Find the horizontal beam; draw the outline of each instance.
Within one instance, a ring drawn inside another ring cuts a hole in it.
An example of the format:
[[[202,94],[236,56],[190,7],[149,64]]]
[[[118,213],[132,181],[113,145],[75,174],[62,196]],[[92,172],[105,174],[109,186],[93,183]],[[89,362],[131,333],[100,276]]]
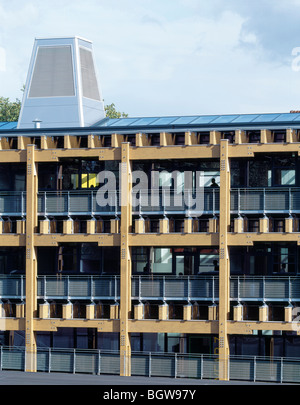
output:
[[[99,246],[120,246],[120,234],[83,234],[79,233],[77,234],[49,234],[45,235],[37,234],[35,236],[35,246],[58,246],[59,243],[98,243]]]
[[[119,332],[120,330],[119,320],[105,319],[95,319],[91,320],[83,319],[34,319],[34,327],[35,331],[57,331],[57,329],[61,327],[80,328],[95,328],[99,332]]]
[[[41,162],[58,161],[62,158],[73,158],[80,157],[93,158],[97,158],[100,160],[121,160],[121,152],[120,148],[112,148],[108,147],[106,148],[73,148],[67,149],[61,148],[53,149],[47,149],[43,150],[38,148],[35,153],[36,158],[36,162]]]
[[[199,233],[183,234],[179,233],[157,234],[146,233],[144,234],[129,234],[129,245],[132,246],[201,246],[213,246],[218,245],[218,233]]]
[[[250,233],[228,233],[228,245],[233,246],[252,246],[254,242],[296,242],[300,245],[300,233],[278,233],[274,232],[264,233],[254,233],[248,232]]]

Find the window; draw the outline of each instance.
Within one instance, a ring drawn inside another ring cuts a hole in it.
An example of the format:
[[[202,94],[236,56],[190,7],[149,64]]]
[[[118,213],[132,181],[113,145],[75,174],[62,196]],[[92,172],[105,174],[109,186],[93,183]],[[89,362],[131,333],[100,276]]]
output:
[[[172,273],[172,253],[170,249],[168,248],[154,248],[153,261],[153,273]]]
[[[149,273],[150,269],[149,268],[149,259],[148,248],[142,247],[133,247],[132,252],[132,269],[133,273],[137,273],[142,274]]]

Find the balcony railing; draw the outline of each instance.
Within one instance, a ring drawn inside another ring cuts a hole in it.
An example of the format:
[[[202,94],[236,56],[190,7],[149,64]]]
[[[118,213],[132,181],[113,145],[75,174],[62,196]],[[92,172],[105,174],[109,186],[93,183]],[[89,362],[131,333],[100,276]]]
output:
[[[4,191],[0,192],[0,215],[15,216],[22,216],[26,214],[26,192],[24,191],[19,192],[19,191]]]
[[[219,188],[203,188],[203,193],[196,194],[188,191],[177,194],[172,190],[146,190],[138,194],[133,194],[134,198],[133,213],[137,214],[141,213],[146,214],[156,213],[169,214],[186,214],[190,212],[195,212],[207,214],[219,214]],[[38,193],[38,215],[108,215],[119,215],[121,211],[121,200],[119,192],[110,192],[105,195],[104,205],[99,205],[99,196],[96,190],[85,190],[53,191],[42,191]],[[270,213],[300,213],[300,187],[268,187],[264,188],[231,188],[231,213],[256,213],[261,214]],[[15,216],[21,216],[26,215],[26,192],[8,191],[0,193],[0,215]]]
[[[268,187],[266,188],[240,188],[231,190],[231,212],[238,213],[259,213],[263,214],[268,213],[300,213],[300,188],[294,187]]]
[[[180,301],[189,301],[198,300],[212,302],[218,301],[219,295],[219,276],[168,276],[151,275],[147,276],[132,276],[132,299],[137,300]],[[112,300],[116,301],[120,299],[120,277],[116,275],[108,276],[95,275],[77,276],[38,276],[37,283],[37,294],[39,299],[100,300]],[[235,301],[262,301],[279,302],[300,301],[300,276],[230,276],[230,300]],[[25,275],[1,275],[0,280],[0,299],[25,299]]]
[[[219,357],[215,354],[175,353],[151,352],[138,352],[132,351],[130,359],[132,376],[181,378],[204,379],[211,379],[215,380],[219,378]],[[56,372],[99,375],[120,375],[120,351],[114,351],[91,349],[58,348],[38,347],[36,355],[37,365],[37,371],[47,373]],[[300,384],[300,358],[232,355],[228,357],[228,379],[234,381],[245,381]],[[26,371],[26,358],[27,354],[24,346],[0,346],[0,371],[12,370],[21,371]]]
[[[107,299],[120,300],[120,280],[119,276],[38,276],[38,285],[37,294],[39,298],[48,299],[71,299],[76,300],[85,299],[98,300]]]

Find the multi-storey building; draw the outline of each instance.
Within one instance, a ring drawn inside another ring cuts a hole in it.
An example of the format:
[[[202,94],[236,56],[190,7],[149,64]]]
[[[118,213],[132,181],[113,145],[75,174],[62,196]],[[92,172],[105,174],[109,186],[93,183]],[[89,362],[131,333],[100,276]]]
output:
[[[218,354],[218,375],[220,379],[229,379],[229,356],[262,356],[270,358],[300,358],[300,340],[297,308],[300,300],[300,175],[300,112],[292,113],[102,119],[93,125],[78,126],[22,128],[15,123],[2,123],[0,127],[0,220],[1,344],[9,347],[25,346],[27,371],[37,371],[37,353],[39,347],[60,348],[109,349],[117,352],[121,375],[131,375],[132,352],[168,352],[202,354]]]

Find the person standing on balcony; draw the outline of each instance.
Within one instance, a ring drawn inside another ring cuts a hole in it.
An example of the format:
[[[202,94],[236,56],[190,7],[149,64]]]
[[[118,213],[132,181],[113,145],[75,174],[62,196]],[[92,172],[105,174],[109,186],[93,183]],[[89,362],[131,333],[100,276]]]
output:
[[[220,188],[219,187],[219,186],[216,182],[215,178],[212,178],[210,187]]]

